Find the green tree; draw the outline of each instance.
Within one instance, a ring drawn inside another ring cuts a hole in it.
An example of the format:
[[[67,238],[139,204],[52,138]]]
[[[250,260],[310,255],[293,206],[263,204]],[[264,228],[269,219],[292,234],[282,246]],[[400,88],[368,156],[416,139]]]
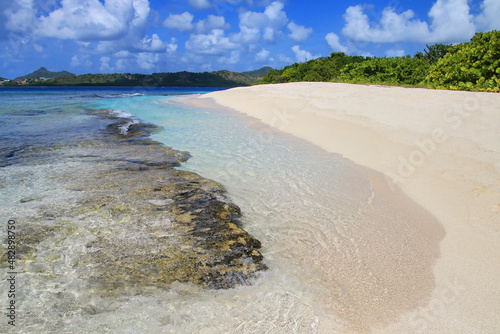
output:
[[[500,31],[492,31],[485,33],[476,33],[469,43],[463,43],[455,46],[431,68],[425,80],[428,85],[435,88],[459,90],[498,92],[500,91]]]

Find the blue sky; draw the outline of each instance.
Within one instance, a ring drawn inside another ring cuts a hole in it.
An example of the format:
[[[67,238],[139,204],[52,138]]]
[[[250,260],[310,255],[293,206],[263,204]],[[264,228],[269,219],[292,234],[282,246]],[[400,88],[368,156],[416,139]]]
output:
[[[298,1],[292,0],[18,0],[0,0],[0,77],[12,78],[29,73],[43,66],[52,71],[67,70],[76,74],[125,72],[140,73],[187,71],[208,71],[224,69],[239,71],[253,70],[267,65],[276,68],[341,51],[352,55],[375,56],[401,56],[423,50],[426,44],[443,43],[449,44],[469,41],[474,33],[500,29],[500,0],[401,0],[332,1],[318,0]]]

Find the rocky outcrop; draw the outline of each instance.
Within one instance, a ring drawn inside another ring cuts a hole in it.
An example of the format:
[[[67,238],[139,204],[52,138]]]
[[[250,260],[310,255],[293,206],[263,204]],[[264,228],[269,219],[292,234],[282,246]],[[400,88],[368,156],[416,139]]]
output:
[[[189,154],[166,147],[150,139],[149,135],[157,127],[126,117],[121,117],[108,110],[88,110],[94,119],[93,124],[98,130],[75,136],[76,140],[62,140],[68,136],[63,135],[50,146],[31,143],[27,146],[4,149],[3,166],[55,164],[47,176],[69,195],[64,203],[49,191],[21,200],[19,205],[29,207],[32,214],[21,219],[18,255],[21,259],[44,263],[38,257],[54,244],[82,243],[85,247],[70,249],[71,258],[66,261],[90,287],[102,294],[111,293],[130,287],[166,284],[176,281],[193,283],[208,288],[230,288],[240,284],[245,284],[261,270],[266,269],[260,249],[261,243],[241,228],[241,210],[229,201],[222,185],[193,173],[173,168],[189,158]],[[51,274],[50,265],[41,264],[40,270]],[[59,261],[61,254],[52,254]]]

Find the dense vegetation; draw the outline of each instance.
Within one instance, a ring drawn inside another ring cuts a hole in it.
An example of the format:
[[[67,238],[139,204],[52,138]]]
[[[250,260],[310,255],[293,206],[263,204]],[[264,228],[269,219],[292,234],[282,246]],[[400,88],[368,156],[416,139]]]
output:
[[[457,45],[450,50],[446,55],[438,60],[436,65],[431,68],[425,81],[430,87],[459,90],[476,90],[494,92],[500,92],[500,31],[494,31],[489,33],[479,33],[474,36],[470,42]]]
[[[224,87],[247,86],[258,82],[267,73],[266,69],[254,71],[258,74],[249,75],[242,73],[231,72],[226,70],[211,72],[196,73],[188,72],[167,73],[139,74],[122,73],[108,74],[91,74],[64,76],[51,79],[41,79],[37,77],[27,79],[23,82],[17,81],[12,81],[2,84],[5,86],[16,86],[20,85],[35,86],[169,86],[192,87]]]
[[[317,59],[302,63],[296,63],[279,70],[271,70],[259,83],[281,83],[301,81],[319,81],[408,86],[479,91],[489,91],[496,92],[500,91],[500,31],[494,31],[486,33],[477,33],[470,42],[459,44],[454,46],[441,44],[427,45],[427,49],[422,52],[418,52],[413,56],[384,58],[372,57],[350,56],[343,53],[332,53],[329,57]]]

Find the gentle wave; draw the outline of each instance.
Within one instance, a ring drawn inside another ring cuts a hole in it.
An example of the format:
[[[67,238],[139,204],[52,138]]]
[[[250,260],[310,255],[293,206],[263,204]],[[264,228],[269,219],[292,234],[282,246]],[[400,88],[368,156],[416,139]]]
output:
[[[130,127],[131,126],[139,123],[139,121],[134,119],[135,120],[130,121],[125,124],[118,127],[120,130],[120,132],[122,135],[126,135]]]
[[[121,110],[115,109],[110,109],[109,112],[110,114],[119,118],[129,118],[133,119],[133,114]]]

